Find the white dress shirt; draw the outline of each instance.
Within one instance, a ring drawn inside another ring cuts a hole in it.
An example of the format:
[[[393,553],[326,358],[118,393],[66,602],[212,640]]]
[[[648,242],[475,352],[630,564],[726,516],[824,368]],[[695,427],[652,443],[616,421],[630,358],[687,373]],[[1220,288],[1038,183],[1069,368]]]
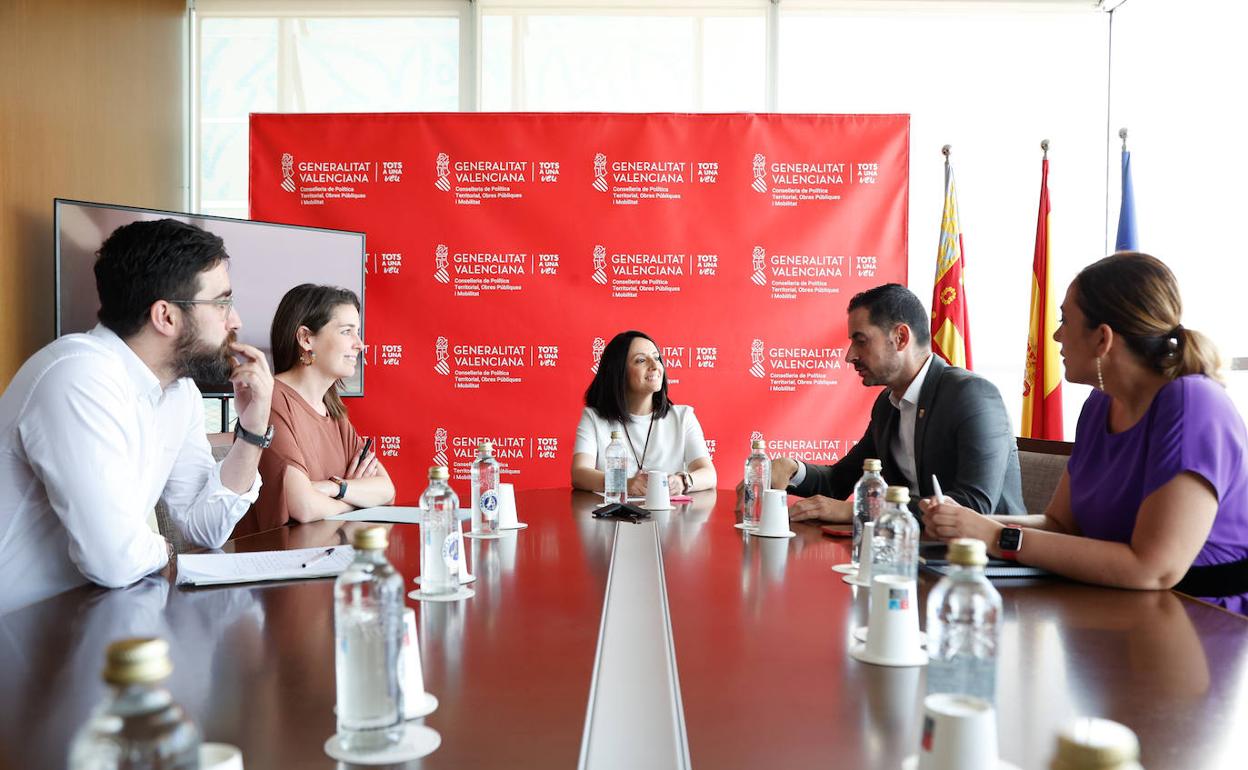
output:
[[[900,411],[897,433],[892,438],[890,449],[902,473],[906,478],[912,497],[919,495],[915,449],[914,443],[919,397],[931,363],[931,353],[900,399],[890,391],[888,396],[891,404]],[[789,487],[795,487],[804,481],[807,471],[805,463],[796,459],[797,470],[789,482]]]
[[[664,418],[654,421],[651,428],[651,415],[632,415],[625,429],[627,437],[624,441],[629,460],[629,478],[637,474],[637,458],[643,459],[645,470],[660,470],[673,474],[686,470],[690,464],[700,458],[709,456],[703,432],[691,406],[685,405],[672,405]],[[606,421],[592,407],[585,407],[577,428],[573,454],[583,453],[595,456],[595,468],[605,470],[605,450],[610,441],[610,431],[622,429],[619,423]],[[649,445],[645,444],[649,433]]]
[[[0,400],[0,602],[0,614],[85,583],[116,587],[127,585],[167,564],[167,542],[147,525],[147,515],[163,496],[177,529],[188,544],[218,548],[258,495],[260,475],[242,496],[223,486],[204,431],[202,396],[191,379],[181,378],[162,391],[157,377],[117,335],[100,325],[88,333],[67,335],[42,348],[23,365]]]

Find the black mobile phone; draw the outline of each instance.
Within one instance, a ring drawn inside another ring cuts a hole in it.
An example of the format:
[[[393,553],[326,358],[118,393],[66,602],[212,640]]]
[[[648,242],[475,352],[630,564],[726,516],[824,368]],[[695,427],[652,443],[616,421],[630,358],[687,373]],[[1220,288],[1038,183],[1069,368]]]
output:
[[[366,456],[372,447],[373,441],[372,437],[368,437],[365,441],[364,445],[359,456],[359,460],[356,462],[363,462]]]

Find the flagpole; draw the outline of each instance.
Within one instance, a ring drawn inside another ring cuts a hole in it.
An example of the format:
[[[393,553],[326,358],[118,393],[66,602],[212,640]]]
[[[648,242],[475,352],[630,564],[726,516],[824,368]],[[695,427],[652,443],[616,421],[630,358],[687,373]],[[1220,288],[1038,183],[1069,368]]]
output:
[[[1118,135],[1122,141],[1122,151],[1125,152],[1127,151],[1127,143],[1128,129],[1125,127],[1119,129]]]
[[[942,146],[941,152],[945,159],[945,165],[948,166],[950,161],[951,149],[951,145],[947,144]]]
[[[1043,154],[1042,160],[1047,160],[1047,154],[1049,147],[1049,139],[1044,139],[1040,144]]]

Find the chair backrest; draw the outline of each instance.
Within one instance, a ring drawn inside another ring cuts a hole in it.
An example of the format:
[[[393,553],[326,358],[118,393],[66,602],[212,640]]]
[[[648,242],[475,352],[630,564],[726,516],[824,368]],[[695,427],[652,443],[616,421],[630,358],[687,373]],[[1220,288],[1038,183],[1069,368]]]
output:
[[[1017,440],[1023,498],[1027,514],[1042,514],[1050,501],[1064,471],[1073,447],[1072,443],[1068,442],[1023,438]]]

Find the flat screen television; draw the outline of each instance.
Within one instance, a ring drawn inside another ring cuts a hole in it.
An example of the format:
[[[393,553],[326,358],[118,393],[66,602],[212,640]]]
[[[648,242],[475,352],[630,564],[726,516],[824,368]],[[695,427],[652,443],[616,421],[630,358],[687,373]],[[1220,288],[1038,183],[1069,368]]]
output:
[[[364,233],[139,208],[57,198],[54,202],[56,270],[56,336],[86,331],[96,326],[99,306],[93,267],[100,244],[118,227],[136,221],[170,218],[196,225],[223,238],[228,256],[235,306],[243,322],[238,339],[263,350],[272,364],[269,336],[272,319],[281,297],[291,288],[302,283],[333,285],[353,290],[361,300],[361,324],[363,328],[364,276],[366,254]],[[344,383],[343,396],[363,396],[363,357],[354,377]],[[229,383],[196,383],[207,397],[225,397],[233,395]]]

